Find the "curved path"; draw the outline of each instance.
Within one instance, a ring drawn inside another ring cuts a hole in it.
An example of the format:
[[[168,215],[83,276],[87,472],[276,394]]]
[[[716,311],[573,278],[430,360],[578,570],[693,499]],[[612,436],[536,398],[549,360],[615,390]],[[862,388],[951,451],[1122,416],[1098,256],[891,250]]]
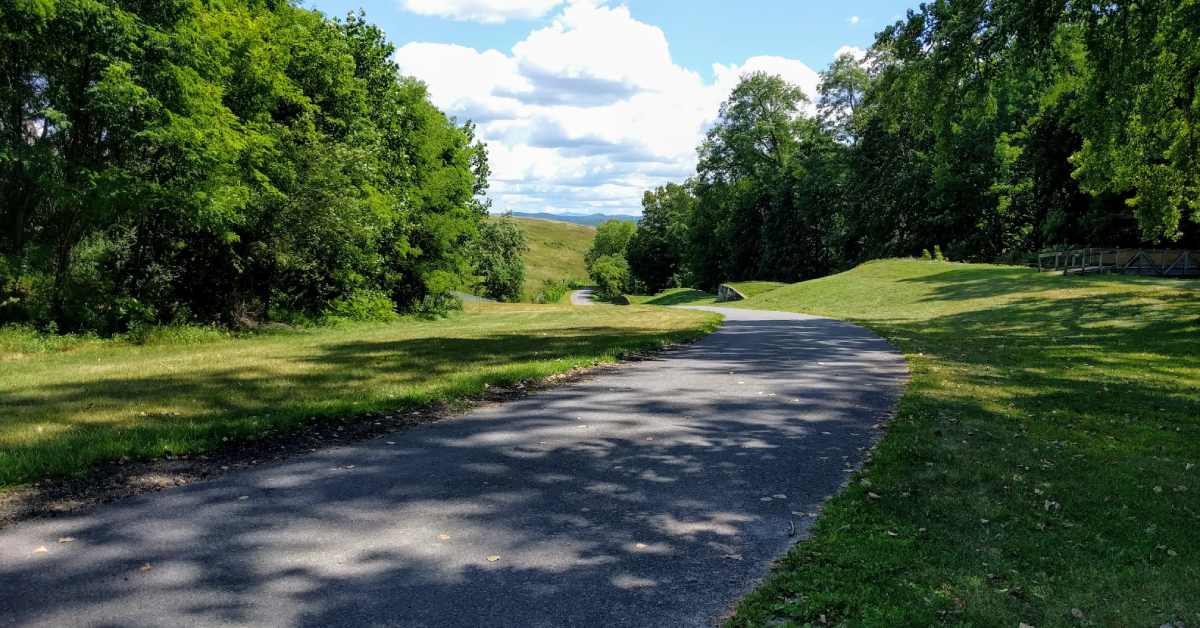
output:
[[[589,288],[572,291],[570,295],[570,303],[577,306],[584,305],[594,305],[593,296],[594,290],[590,288]]]
[[[900,355],[879,338],[850,324],[792,314],[720,308],[728,320],[721,330],[697,343],[605,372],[597,377],[363,444],[321,451],[302,458],[107,506],[61,519],[33,521],[0,532],[0,625],[91,626],[236,625],[339,626],[699,626],[713,623],[766,573],[770,562],[806,533],[810,516],[860,462],[901,392],[907,369]]]

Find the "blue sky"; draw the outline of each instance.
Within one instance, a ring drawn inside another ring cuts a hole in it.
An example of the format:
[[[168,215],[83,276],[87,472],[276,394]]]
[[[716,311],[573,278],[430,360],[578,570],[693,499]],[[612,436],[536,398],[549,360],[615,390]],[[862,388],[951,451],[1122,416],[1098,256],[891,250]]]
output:
[[[776,73],[813,93],[817,75],[840,50],[868,48],[875,32],[904,14],[911,3],[897,0],[847,0],[837,3],[793,0],[627,0],[618,3],[601,0],[308,0],[305,5],[335,16],[360,9],[383,28],[398,49],[395,59],[403,71],[428,83],[434,103],[460,120],[475,119],[494,163],[491,195],[495,210],[637,214],[644,189],[688,176],[695,167],[695,148],[740,74],[760,70]]]

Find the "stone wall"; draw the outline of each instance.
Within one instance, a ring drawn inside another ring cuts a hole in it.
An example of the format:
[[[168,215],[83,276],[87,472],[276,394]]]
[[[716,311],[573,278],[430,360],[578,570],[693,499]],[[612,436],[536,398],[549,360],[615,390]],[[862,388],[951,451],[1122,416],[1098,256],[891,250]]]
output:
[[[736,289],[726,284],[722,284],[718,287],[717,296],[718,302],[723,302],[744,300],[746,297]]]

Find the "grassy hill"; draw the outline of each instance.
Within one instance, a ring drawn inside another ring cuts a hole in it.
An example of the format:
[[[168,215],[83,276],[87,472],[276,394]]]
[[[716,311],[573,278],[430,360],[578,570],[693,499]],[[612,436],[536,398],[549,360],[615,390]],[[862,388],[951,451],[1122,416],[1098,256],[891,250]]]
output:
[[[764,585],[742,602],[731,625],[763,625],[775,620],[840,625],[908,625],[1047,626],[1200,624],[1200,321],[1200,283],[1113,276],[1061,277],[1017,267],[892,260],[867,264],[845,273],[774,290],[735,306],[812,313],[858,322],[889,339],[904,351],[912,369],[912,384],[872,461],[844,492],[829,503],[815,525],[813,539],[797,546]]]
[[[526,235],[530,250],[525,254],[526,274],[524,290],[524,300],[531,300],[546,280],[587,280],[588,275],[584,262],[584,255],[591,245],[595,235],[595,229],[587,226],[541,219],[512,218]]]

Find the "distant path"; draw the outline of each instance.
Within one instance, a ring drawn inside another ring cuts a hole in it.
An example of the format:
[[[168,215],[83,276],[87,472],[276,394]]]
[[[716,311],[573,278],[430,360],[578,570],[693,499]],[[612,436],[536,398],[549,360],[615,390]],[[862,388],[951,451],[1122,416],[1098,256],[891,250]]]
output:
[[[861,462],[900,395],[907,369],[891,346],[863,329],[832,320],[785,313],[707,308],[728,317],[719,332],[653,359],[625,364],[587,380],[361,444],[324,450],[284,463],[229,474],[221,479],[138,497],[55,520],[31,521],[0,532],[0,626],[515,626],[703,626],[715,621],[766,573],[770,562],[807,534],[811,516]]]
[[[572,305],[594,305],[593,297],[594,289],[589,288],[572,291],[569,299]]]

